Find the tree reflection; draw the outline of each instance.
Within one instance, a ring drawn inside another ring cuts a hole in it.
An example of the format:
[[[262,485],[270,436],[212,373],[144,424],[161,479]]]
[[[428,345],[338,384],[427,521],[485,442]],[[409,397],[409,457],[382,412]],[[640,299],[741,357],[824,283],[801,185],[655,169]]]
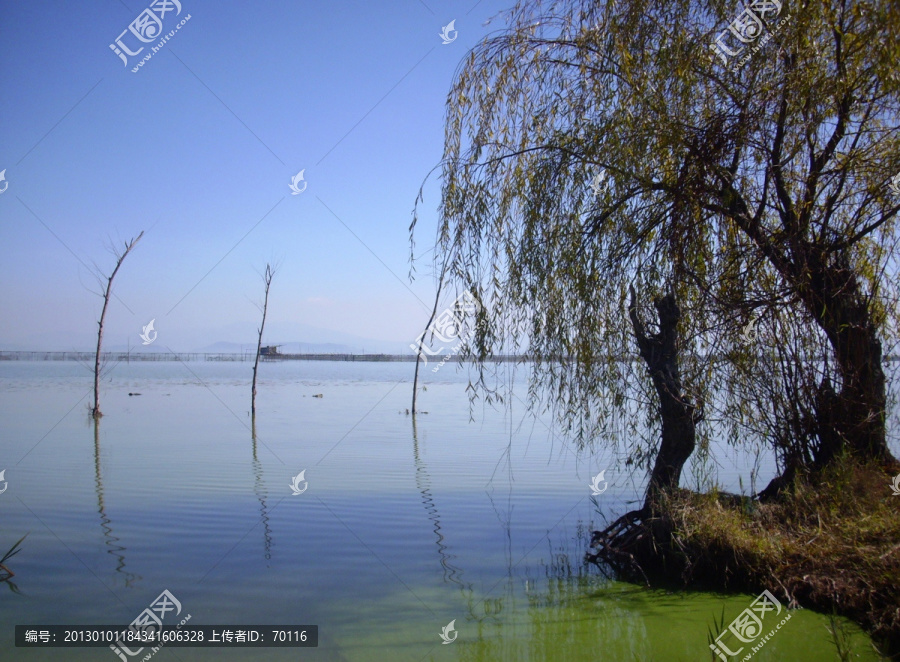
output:
[[[463,571],[450,561],[456,557],[449,553],[447,544],[445,544],[439,514],[431,490],[431,483],[427,468],[420,454],[416,417],[415,413],[412,413],[412,430],[413,454],[416,472],[415,477],[417,489],[421,495],[421,499],[428,518],[432,524],[441,565],[443,572],[443,578],[445,582],[451,582],[460,586],[465,587],[460,580]]]
[[[94,419],[93,423],[94,433],[94,454],[95,476],[95,487],[101,528],[108,553],[116,559],[116,572],[122,575],[126,587],[130,587],[134,581],[142,577],[126,570],[126,563],[125,552],[127,548],[119,544],[120,539],[114,535],[111,518],[107,515],[104,497],[100,457],[99,419]]]
[[[264,556],[268,568],[271,557],[271,549],[273,544],[272,533],[270,526],[269,508],[266,501],[268,496],[265,485],[262,465],[258,458],[257,451],[257,441],[255,413],[251,420],[252,448],[252,465],[254,477],[254,492],[260,504],[260,514],[263,527]]]

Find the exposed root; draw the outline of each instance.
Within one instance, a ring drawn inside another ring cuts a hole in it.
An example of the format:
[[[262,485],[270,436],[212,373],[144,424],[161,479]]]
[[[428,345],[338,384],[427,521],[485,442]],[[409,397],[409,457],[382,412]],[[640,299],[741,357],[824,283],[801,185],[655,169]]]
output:
[[[645,585],[650,586],[649,579],[634,554],[634,550],[646,543],[651,537],[650,529],[641,522],[645,515],[645,509],[628,512],[602,531],[593,531],[590,547],[600,550],[596,553],[586,552],[585,560],[602,568],[603,562],[625,576],[642,578]]]

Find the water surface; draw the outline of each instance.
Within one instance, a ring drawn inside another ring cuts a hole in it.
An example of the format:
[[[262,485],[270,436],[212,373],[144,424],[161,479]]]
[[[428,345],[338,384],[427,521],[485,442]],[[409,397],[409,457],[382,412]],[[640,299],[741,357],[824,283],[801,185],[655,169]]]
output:
[[[653,591],[611,580],[581,562],[591,531],[634,505],[641,493],[640,478],[624,473],[606,450],[576,452],[570,441],[550,431],[549,419],[532,419],[516,397],[507,409],[470,408],[465,391],[466,375],[453,365],[425,374],[416,426],[405,412],[410,405],[412,363],[265,362],[261,367],[255,435],[249,414],[250,363],[124,363],[116,365],[103,383],[101,405],[105,415],[96,428],[86,415],[93,377],[78,362],[0,362],[0,470],[6,468],[7,491],[0,496],[0,554],[27,532],[21,553],[9,561],[20,595],[0,584],[0,658],[20,660],[117,660],[106,648],[17,649],[12,645],[14,624],[127,624],[166,588],[179,599],[192,624],[318,624],[321,644],[315,649],[163,648],[154,660],[219,660],[709,660],[708,632],[724,608],[728,624],[755,596]],[[801,609],[753,660],[837,660],[823,616]],[[736,492],[747,476],[748,457],[719,448],[717,480]],[[851,625],[858,660],[876,659],[865,637]],[[591,501],[590,479],[605,468],[608,490]],[[456,641],[442,645],[440,631],[455,619]],[[292,495],[291,479],[303,470],[306,491]]]

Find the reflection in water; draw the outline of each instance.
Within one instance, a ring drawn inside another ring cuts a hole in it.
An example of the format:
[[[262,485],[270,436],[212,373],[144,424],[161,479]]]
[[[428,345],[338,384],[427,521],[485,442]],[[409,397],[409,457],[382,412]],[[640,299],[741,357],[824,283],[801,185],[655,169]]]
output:
[[[416,416],[413,411],[412,418],[413,455],[416,470],[415,477],[417,488],[421,496],[428,518],[432,522],[445,583],[449,581],[463,587],[461,580],[462,570],[450,563],[455,556],[448,553],[448,547],[444,542],[444,537],[441,531],[440,518],[431,492],[430,479],[425,465],[420,456],[416,420]]]
[[[113,535],[112,522],[106,513],[103,495],[103,489],[100,460],[99,425],[100,419],[93,419],[94,435],[95,484],[100,522],[105,544],[108,548],[107,553],[111,555],[117,560],[116,571],[124,577],[125,586],[130,587],[135,580],[141,578],[139,575],[126,571],[125,547],[119,545],[119,538]]]
[[[501,590],[498,582],[491,590],[489,594],[476,602],[473,591],[467,597],[467,607],[469,620],[476,621],[481,625],[486,621],[492,621],[498,623],[505,606],[509,604],[513,597],[515,590],[515,579],[511,527],[513,506],[511,501],[512,487],[512,481],[510,477],[510,488],[505,513],[499,510],[490,492],[486,493],[504,534],[504,554],[506,565],[506,577],[503,581],[504,585]]]
[[[260,504],[260,510],[261,520],[263,524],[264,544],[264,555],[268,568],[271,557],[272,535],[269,523],[268,507],[266,502],[267,494],[264,483],[262,466],[258,459],[257,450],[257,441],[255,419],[255,414],[252,418],[252,426],[251,430],[252,438],[252,463],[254,478],[254,492]]]
[[[561,543],[547,541],[546,550],[533,560],[518,559],[512,569],[520,579],[509,583],[502,599],[502,614],[492,613],[489,600],[485,600],[484,618],[456,622],[461,634],[454,646],[455,659],[473,662],[587,660],[693,662],[712,659],[707,637],[723,607],[728,615],[740,614],[754,597],[741,595],[729,596],[699,592],[668,591],[608,580],[581,559],[593,526],[584,522],[577,524],[574,537],[560,532]],[[790,634],[775,635],[769,642],[759,660],[836,660],[832,643],[816,633],[822,632],[822,616],[800,610],[792,616]],[[867,637],[854,626],[853,660],[879,660]],[[427,660],[447,660],[445,651],[428,655]],[[779,622],[765,620],[765,631]]]
[[[22,594],[16,583],[12,581],[12,577],[16,574],[4,564],[11,558],[21,551],[20,546],[28,535],[27,533],[16,542],[13,545],[0,559],[0,583],[5,583],[13,593]]]
[[[624,585],[614,586],[581,561],[583,545],[589,541],[591,526],[579,524],[575,541],[556,545],[547,540],[546,557],[521,565],[521,559],[508,563],[508,574],[503,587],[491,592],[502,596],[482,599],[484,616],[476,618],[469,614],[475,631],[468,631],[465,639],[456,651],[459,660],[475,661],[518,660],[596,660],[601,658],[626,661],[658,659],[649,645],[646,613],[637,605],[631,603],[630,588]],[[698,642],[694,659],[704,659],[705,649],[703,640]],[[686,659],[675,655],[676,660]],[[644,590],[635,586],[637,592]]]

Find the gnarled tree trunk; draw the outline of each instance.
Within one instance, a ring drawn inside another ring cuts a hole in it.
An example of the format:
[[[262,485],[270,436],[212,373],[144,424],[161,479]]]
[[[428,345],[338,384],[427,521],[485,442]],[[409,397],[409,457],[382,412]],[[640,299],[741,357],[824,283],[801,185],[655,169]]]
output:
[[[671,533],[664,514],[660,497],[666,492],[678,487],[683,467],[696,446],[695,426],[702,418],[702,409],[685,395],[681,381],[678,359],[679,348],[677,327],[681,313],[673,295],[669,294],[654,301],[659,323],[659,333],[648,335],[638,315],[634,288],[630,287],[629,315],[641,355],[646,364],[659,400],[659,410],[661,422],[661,438],[642,508],[625,514],[604,530],[592,532],[591,547],[601,551],[585,555],[587,561],[599,564],[602,559],[637,579],[641,577],[649,584],[646,574],[635,557],[635,551],[648,543],[652,545],[667,538]]]
[[[642,517],[653,515],[657,509],[659,494],[678,486],[683,467],[695,447],[695,425],[702,416],[699,408],[684,393],[681,381],[678,360],[678,340],[677,327],[681,314],[673,295],[669,294],[654,301],[659,321],[659,330],[657,334],[648,335],[637,313],[636,296],[632,286],[629,314],[641,355],[647,365],[659,400],[662,434],[659,448],[651,474],[645,498]]]
[[[801,298],[827,336],[832,347],[842,384],[838,394],[827,380],[821,384],[816,410],[816,431],[820,444],[816,457],[816,465],[828,464],[840,450],[846,448],[859,459],[886,462],[893,460],[886,441],[886,380],[882,365],[882,347],[867,298],[862,293],[857,276],[847,265],[825,263],[826,258],[808,260],[810,277],[799,289]]]

